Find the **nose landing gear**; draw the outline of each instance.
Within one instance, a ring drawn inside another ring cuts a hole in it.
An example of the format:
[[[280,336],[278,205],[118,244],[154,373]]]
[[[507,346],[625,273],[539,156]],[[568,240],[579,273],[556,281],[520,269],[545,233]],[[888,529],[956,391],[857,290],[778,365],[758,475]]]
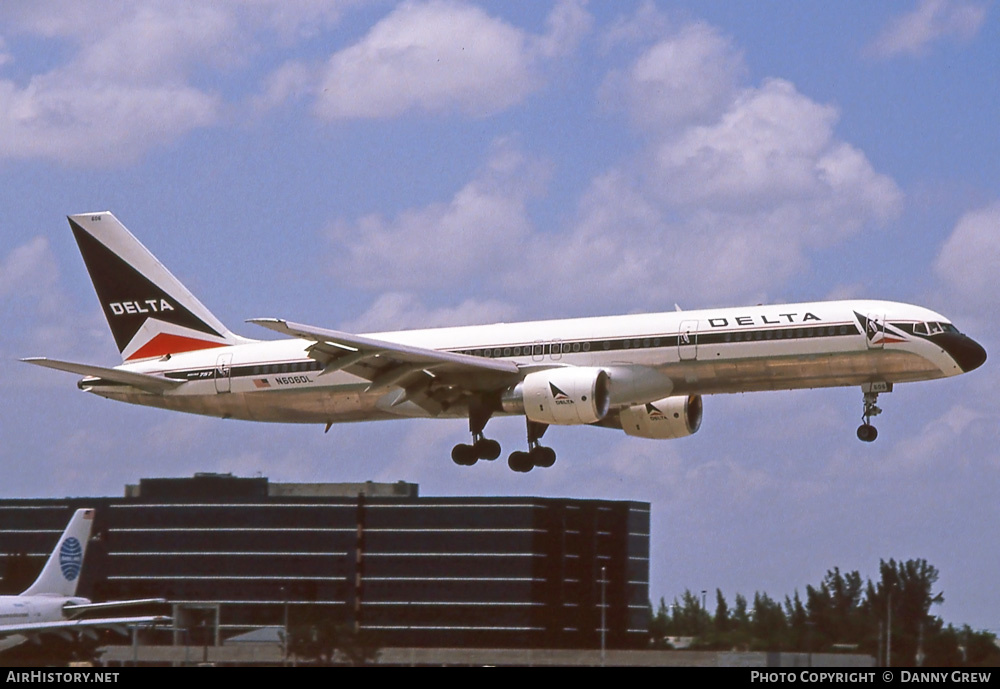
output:
[[[878,437],[878,431],[871,423],[871,418],[882,413],[881,408],[877,406],[878,396],[880,392],[892,392],[892,384],[881,382],[879,383],[867,383],[862,386],[864,405],[862,417],[863,423],[857,428],[857,437],[864,442],[872,442]]]

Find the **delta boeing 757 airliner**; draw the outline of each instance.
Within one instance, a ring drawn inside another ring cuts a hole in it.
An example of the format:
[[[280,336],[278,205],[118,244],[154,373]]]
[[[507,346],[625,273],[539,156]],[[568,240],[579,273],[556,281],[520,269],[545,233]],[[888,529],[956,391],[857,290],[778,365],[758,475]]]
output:
[[[498,458],[502,448],[482,433],[492,415],[523,415],[527,421],[527,450],[510,453],[509,468],[521,472],[554,464],[556,452],[538,442],[549,425],[596,425],[651,439],[679,438],[697,432],[702,421],[702,395],[854,385],[863,391],[862,423],[856,434],[862,441],[872,442],[878,435],[870,419],[881,412],[876,399],[899,383],[948,377],[970,371],[985,363],[986,351],[939,314],[922,307],[884,301],[852,300],[444,328],[358,335],[265,317],[248,321],[288,336],[276,341],[251,340],[233,334],[164,267],[110,212],[70,215],[69,221],[124,362],[112,368],[33,357],[24,361],[85,376],[77,385],[83,390],[114,400],[204,415],[261,421],[326,424],[410,417],[468,418],[473,442],[454,446],[451,457],[459,466]]]

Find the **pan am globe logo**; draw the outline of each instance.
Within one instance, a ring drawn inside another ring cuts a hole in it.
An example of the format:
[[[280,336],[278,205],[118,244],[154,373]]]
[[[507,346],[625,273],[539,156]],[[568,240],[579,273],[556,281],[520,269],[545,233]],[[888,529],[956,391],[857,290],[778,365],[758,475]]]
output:
[[[74,537],[69,537],[63,543],[59,550],[60,557],[59,561],[61,570],[65,579],[72,581],[77,578],[81,570],[83,550],[78,539]]]

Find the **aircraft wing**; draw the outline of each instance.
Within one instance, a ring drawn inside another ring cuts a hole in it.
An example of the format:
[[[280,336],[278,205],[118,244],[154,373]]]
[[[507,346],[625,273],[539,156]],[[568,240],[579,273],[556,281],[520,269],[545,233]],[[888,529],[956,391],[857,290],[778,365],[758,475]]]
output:
[[[122,632],[130,627],[172,623],[172,618],[168,616],[154,616],[145,616],[72,620],[32,623],[16,625],[0,625],[0,638],[16,635],[31,637],[47,633],[53,633],[67,631],[94,629],[110,629]]]
[[[270,318],[260,318],[247,321],[286,335],[315,342],[307,350],[310,356],[325,365],[320,375],[342,370],[370,381],[367,391],[400,387],[406,392],[393,403],[411,401],[432,413],[439,413],[442,408],[469,394],[492,392],[519,381],[522,376],[518,367],[512,362],[430,349],[397,343]]]
[[[76,617],[82,614],[99,610],[105,610],[124,607],[131,607],[143,605],[162,604],[166,604],[166,599],[160,598],[150,598],[148,599],[141,599],[101,602],[102,603],[89,603],[72,605],[70,604],[64,606],[63,611],[69,617]]]
[[[28,363],[85,376],[99,378],[106,381],[128,385],[155,394],[161,394],[182,384],[185,381],[167,379],[156,376],[91,365],[67,362],[41,357],[24,358],[22,361]]]

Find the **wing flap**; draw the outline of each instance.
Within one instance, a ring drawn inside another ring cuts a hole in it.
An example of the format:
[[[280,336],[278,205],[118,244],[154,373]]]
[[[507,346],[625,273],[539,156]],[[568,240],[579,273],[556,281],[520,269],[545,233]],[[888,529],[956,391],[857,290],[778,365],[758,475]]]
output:
[[[155,394],[161,394],[175,388],[185,381],[173,380],[151,375],[126,371],[118,369],[62,361],[41,357],[24,358],[22,361],[44,367],[131,386]]]

